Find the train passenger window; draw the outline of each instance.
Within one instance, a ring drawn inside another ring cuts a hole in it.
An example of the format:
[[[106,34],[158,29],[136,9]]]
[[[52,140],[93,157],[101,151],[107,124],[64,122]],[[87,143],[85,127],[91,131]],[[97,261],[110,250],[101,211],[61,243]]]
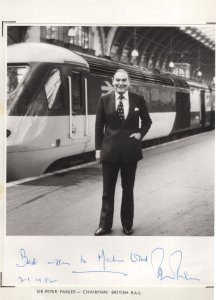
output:
[[[63,97],[62,84],[60,74],[60,70],[56,68],[50,72],[50,73],[44,85],[48,107],[49,110],[61,110],[63,107]]]
[[[73,112],[77,113],[81,113],[82,111],[82,105],[81,88],[81,74],[77,72],[73,72],[72,75],[72,100],[73,98],[72,108]]]

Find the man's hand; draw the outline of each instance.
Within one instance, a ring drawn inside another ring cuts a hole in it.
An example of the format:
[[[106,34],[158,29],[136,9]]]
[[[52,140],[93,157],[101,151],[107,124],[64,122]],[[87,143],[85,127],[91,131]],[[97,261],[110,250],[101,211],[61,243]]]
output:
[[[138,133],[131,134],[130,137],[132,138],[136,138],[134,139],[140,140],[141,139],[141,135],[138,131]]]
[[[97,162],[100,162],[100,150],[96,150],[95,157]]]

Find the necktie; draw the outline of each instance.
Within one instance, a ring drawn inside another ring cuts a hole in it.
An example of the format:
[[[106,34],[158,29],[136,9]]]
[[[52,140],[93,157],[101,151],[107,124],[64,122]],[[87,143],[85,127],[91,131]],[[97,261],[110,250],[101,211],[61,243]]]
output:
[[[125,119],[124,114],[124,108],[122,100],[123,99],[125,98],[121,95],[119,97],[119,103],[117,107],[117,113],[122,123],[123,123]]]

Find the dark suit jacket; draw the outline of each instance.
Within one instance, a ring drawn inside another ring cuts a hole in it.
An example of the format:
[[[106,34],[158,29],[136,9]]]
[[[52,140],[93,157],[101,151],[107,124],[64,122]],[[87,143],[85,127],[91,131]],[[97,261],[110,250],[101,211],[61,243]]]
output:
[[[131,134],[139,132],[141,133],[141,139],[143,138],[150,128],[152,122],[147,109],[144,98],[142,96],[129,92],[129,108],[128,115],[123,125],[122,124],[118,115],[117,114],[115,104],[115,93],[112,92],[101,97],[97,106],[95,130],[95,144],[96,150],[101,150],[101,161],[114,162],[121,158],[125,162],[133,162],[142,159],[141,140],[140,141],[130,137]],[[139,128],[139,118],[141,118],[141,128]]]

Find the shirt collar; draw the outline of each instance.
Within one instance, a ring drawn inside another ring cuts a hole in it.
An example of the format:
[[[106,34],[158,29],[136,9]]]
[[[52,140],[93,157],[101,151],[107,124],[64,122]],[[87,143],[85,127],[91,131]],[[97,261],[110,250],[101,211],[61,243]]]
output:
[[[129,98],[128,91],[126,91],[123,95],[123,96],[127,101]],[[115,99],[118,100],[119,100],[119,96],[120,94],[115,91]]]

